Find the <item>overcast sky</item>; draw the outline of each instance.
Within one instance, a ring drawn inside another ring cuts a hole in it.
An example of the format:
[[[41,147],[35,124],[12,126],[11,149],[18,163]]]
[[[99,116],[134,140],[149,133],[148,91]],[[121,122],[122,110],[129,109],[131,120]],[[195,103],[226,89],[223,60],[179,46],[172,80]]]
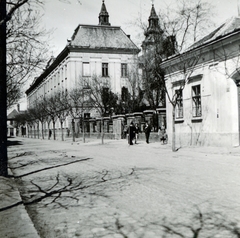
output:
[[[53,55],[56,57],[66,45],[67,39],[71,37],[78,24],[89,24],[98,25],[98,18],[103,0],[80,0],[81,4],[76,0],[46,0],[46,5],[45,3],[43,20],[47,29],[54,29],[50,44],[53,46],[52,51]],[[151,11],[152,0],[105,0],[105,4],[109,15],[109,20],[112,26],[120,26],[126,34],[130,34],[133,41],[138,45],[137,32],[139,29],[132,24],[141,14],[143,20],[147,20]],[[238,14],[238,9],[237,4],[239,0],[210,0],[208,1],[216,7],[214,9],[216,13],[215,21],[218,25],[227,19]],[[154,5],[157,13],[161,9],[172,4],[178,0],[154,0]],[[65,3],[68,1],[72,3]]]

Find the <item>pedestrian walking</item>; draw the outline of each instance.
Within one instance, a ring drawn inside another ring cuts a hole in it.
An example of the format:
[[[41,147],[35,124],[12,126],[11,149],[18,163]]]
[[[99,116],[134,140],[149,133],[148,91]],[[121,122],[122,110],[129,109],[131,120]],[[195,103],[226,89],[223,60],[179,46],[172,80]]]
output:
[[[149,122],[146,122],[144,130],[146,139],[146,143],[149,143],[149,139],[151,130],[151,126],[147,123]]]
[[[140,129],[137,123],[135,125],[135,144],[137,144],[137,139],[138,141]]]
[[[131,122],[128,129],[128,134],[129,136],[128,141],[129,145],[133,145],[133,140],[135,137],[135,127],[133,123],[134,122]]]

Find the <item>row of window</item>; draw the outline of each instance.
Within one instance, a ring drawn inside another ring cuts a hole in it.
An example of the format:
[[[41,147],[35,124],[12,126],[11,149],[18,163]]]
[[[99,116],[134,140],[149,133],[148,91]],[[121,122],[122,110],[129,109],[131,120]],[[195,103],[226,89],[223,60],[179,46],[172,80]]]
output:
[[[201,86],[199,85],[195,85],[197,86],[192,86],[192,115],[194,118],[201,117],[202,115],[201,97]],[[175,92],[177,96],[177,98],[176,103],[177,101],[176,108],[175,117],[176,119],[180,119],[183,118],[183,94],[182,96],[183,91],[181,90],[176,90]]]
[[[84,62],[83,65],[83,76],[87,76],[85,77],[91,76],[90,71],[90,64]],[[109,75],[109,70],[108,63],[102,63],[102,77],[108,77]],[[126,63],[122,63],[121,66],[121,77],[127,77],[128,72],[127,68],[127,64]]]

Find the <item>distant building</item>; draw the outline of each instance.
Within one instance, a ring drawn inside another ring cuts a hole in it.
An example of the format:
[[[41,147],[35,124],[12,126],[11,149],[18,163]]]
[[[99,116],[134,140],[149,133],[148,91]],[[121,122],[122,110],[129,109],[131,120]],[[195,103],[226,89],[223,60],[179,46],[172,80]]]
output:
[[[167,87],[171,97],[185,84],[184,90],[180,91],[180,95],[175,112],[177,116],[173,122],[172,111],[172,105],[167,102],[167,112],[168,132],[170,139],[172,136],[172,123],[175,123],[176,135],[176,141],[179,146],[194,145],[233,146],[239,146],[240,138],[240,37],[240,17],[235,17],[230,19],[201,40],[197,42],[182,54],[173,56],[166,60],[162,65],[166,70],[167,74]],[[184,77],[183,67],[187,65],[185,75],[189,73],[189,77]]]
[[[24,123],[20,123],[22,122],[18,120],[20,119],[19,117],[20,115],[25,113],[25,110],[20,110],[20,104],[18,104],[17,107],[17,109],[13,109],[9,114],[8,112],[7,119],[7,136],[25,136],[26,134],[26,126],[24,121]]]

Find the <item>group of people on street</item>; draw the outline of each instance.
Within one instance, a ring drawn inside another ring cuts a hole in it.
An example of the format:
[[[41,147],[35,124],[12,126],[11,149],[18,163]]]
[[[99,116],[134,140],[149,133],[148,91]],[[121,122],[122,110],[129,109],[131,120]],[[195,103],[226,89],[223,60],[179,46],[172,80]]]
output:
[[[135,124],[132,122],[131,122],[128,128],[128,141],[129,145],[133,145],[133,141],[135,138],[135,144],[137,144],[138,136],[139,136],[140,128],[139,129],[138,124],[133,125]]]
[[[131,122],[127,130],[128,138],[128,143],[129,145],[133,145],[133,142],[134,140],[136,145],[137,143],[137,139],[138,141],[140,129],[137,123],[136,122],[135,126],[133,122]],[[158,134],[160,138],[160,140],[163,144],[166,143],[167,143],[167,134],[165,128],[166,127],[159,127]],[[146,140],[146,143],[149,143],[149,139],[151,130],[152,129],[151,125],[146,122],[144,127],[144,131]]]

